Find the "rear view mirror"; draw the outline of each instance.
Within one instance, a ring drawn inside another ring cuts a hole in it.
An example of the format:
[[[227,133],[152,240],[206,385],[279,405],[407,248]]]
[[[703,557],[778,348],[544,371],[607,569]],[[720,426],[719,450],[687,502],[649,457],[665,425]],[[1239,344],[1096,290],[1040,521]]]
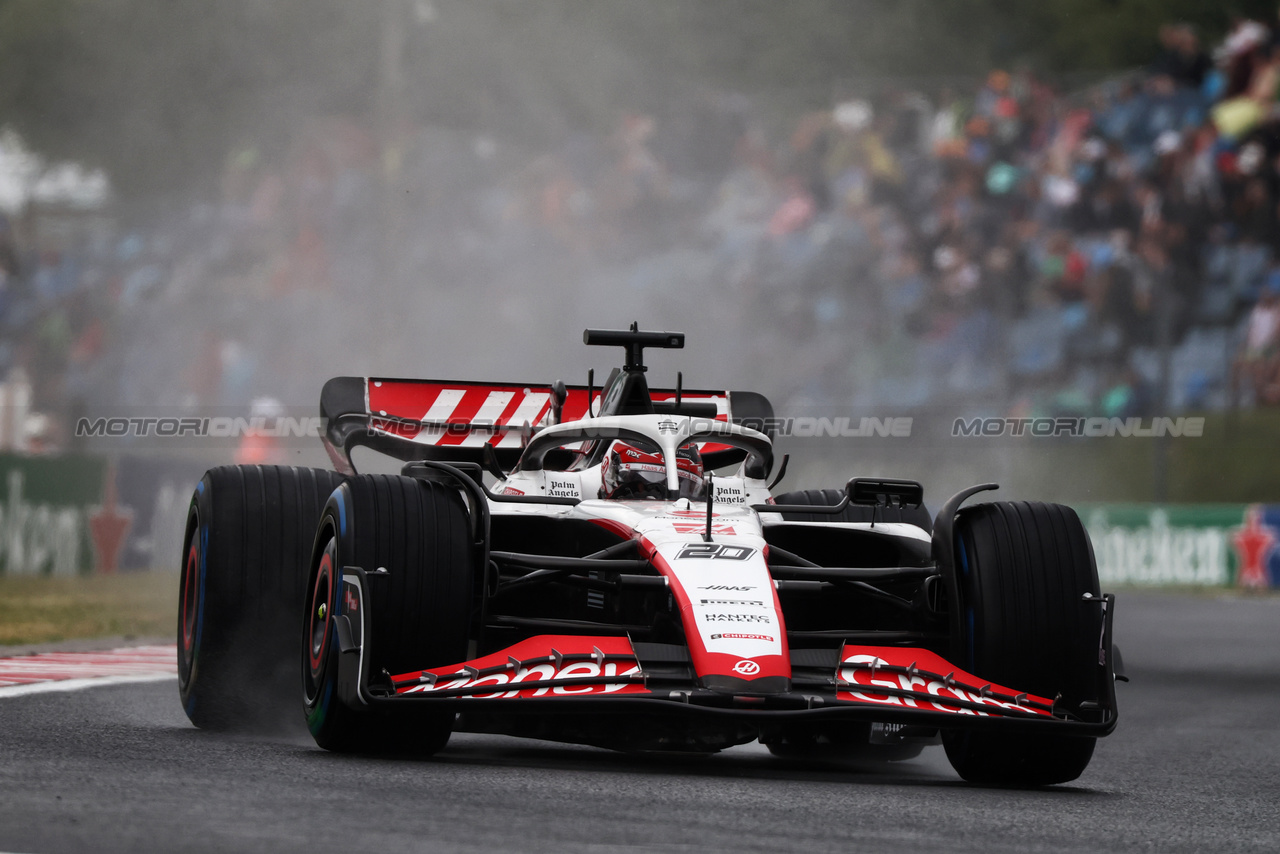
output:
[[[923,502],[923,488],[920,483],[908,480],[890,479],[852,478],[846,485],[846,493],[853,504],[885,507],[904,506],[919,507]]]

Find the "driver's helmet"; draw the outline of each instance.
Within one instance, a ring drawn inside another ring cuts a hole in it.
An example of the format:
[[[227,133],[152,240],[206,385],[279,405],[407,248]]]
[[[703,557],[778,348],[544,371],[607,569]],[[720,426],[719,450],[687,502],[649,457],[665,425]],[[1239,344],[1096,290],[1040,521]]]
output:
[[[618,499],[666,499],[666,473],[661,452],[656,446],[638,441],[617,440],[612,443],[604,458],[600,497]],[[678,449],[676,462],[680,497],[702,500],[705,496],[706,488],[701,457],[695,444],[689,443]]]

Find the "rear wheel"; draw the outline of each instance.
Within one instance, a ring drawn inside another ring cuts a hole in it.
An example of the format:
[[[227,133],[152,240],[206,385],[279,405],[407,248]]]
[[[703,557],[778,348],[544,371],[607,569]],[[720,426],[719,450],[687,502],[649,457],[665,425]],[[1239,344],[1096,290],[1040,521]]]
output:
[[[849,503],[839,514],[787,513],[782,514],[784,520],[802,522],[903,522],[915,525],[932,533],[933,521],[925,507],[876,507]],[[836,506],[845,498],[845,491],[838,489],[820,489],[789,492],[776,496],[774,502],[780,505],[792,504],[799,505]]]
[[[296,702],[296,654],[298,614],[316,525],[327,497],[344,478],[329,471],[281,466],[225,466],[208,470],[193,493],[185,534],[180,579],[177,641],[180,697],[189,719],[200,728],[226,729],[279,723]]]
[[[962,646],[969,671],[984,679],[1052,699],[1060,696],[1065,707],[1079,709],[1081,703],[1099,700],[1098,651],[1102,615],[1097,603],[1083,600],[1084,594],[1099,597],[1097,571],[1087,534],[1073,509],[1059,505],[1021,502],[980,504],[962,511],[956,523],[956,568],[962,603]],[[1044,785],[1067,782],[1080,776],[1090,760],[1097,739],[950,729],[942,734],[947,755],[956,772],[970,782],[1004,785]]]
[[[436,752],[448,742],[455,716],[453,710],[425,708],[416,701],[411,709],[353,709],[337,697],[340,645],[335,620],[348,614],[342,595],[344,566],[357,566],[371,573],[364,596],[372,633],[363,640],[370,673],[396,675],[423,668],[461,663],[466,659],[472,612],[476,597],[470,526],[465,503],[455,488],[406,477],[370,475],[352,478],[333,494],[321,515],[307,588],[309,592],[301,633],[305,710],[309,728],[319,747],[340,752],[397,752],[424,755]]]

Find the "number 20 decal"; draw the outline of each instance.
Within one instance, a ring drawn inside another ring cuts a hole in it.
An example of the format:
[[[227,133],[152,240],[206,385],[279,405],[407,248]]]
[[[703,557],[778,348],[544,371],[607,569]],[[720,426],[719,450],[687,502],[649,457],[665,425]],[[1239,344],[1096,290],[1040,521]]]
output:
[[[676,556],[676,560],[687,559],[712,559],[741,561],[750,558],[755,552],[754,548],[742,546],[713,543],[698,543],[684,546]]]

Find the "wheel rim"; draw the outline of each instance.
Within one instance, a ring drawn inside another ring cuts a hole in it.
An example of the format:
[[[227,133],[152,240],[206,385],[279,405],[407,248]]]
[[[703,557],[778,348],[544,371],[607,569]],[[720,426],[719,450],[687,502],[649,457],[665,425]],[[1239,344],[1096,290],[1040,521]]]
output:
[[[182,597],[182,637],[184,654],[189,657],[194,645],[196,605],[197,579],[199,575],[199,553],[194,541],[189,550],[186,563]]]
[[[328,648],[332,631],[335,581],[334,574],[336,543],[332,536],[327,543],[318,563],[309,604],[305,640],[307,660],[307,694],[309,702],[318,699],[324,679]]]
[[[197,649],[200,585],[202,555],[199,546],[199,533],[200,529],[198,512],[193,505],[189,517],[185,546],[186,553],[180,581],[180,609],[178,631],[179,660],[181,681],[184,686],[188,683],[194,666]]]

